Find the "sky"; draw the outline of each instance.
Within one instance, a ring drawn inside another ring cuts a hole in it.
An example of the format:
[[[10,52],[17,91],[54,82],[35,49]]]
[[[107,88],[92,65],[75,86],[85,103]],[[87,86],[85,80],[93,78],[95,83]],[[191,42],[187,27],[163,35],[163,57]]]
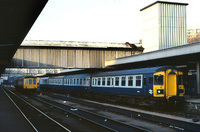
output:
[[[40,40],[73,41],[96,42],[104,42],[123,43],[127,42],[134,43],[138,43],[141,38],[142,40],[142,14],[139,10],[156,1],[157,0],[49,0],[45,7],[24,40]],[[196,28],[200,28],[200,23],[199,10],[200,0],[164,0],[167,1],[185,3],[189,4],[187,7],[187,28],[190,29]]]

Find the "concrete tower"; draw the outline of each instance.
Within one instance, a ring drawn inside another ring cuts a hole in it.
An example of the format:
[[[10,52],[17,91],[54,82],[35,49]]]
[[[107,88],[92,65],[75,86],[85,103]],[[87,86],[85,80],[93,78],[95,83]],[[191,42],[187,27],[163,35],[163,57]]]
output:
[[[144,52],[148,52],[167,48],[183,45],[187,43],[187,26],[186,13],[186,9],[187,3],[178,3],[172,2],[156,1],[150,5],[140,10],[142,12],[143,34],[142,43],[144,48],[145,48]]]

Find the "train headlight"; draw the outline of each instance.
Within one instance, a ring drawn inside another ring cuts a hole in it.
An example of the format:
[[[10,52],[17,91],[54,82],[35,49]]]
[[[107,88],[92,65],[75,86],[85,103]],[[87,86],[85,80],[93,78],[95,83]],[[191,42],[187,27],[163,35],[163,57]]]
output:
[[[157,92],[157,94],[163,94],[163,89],[158,89]]]

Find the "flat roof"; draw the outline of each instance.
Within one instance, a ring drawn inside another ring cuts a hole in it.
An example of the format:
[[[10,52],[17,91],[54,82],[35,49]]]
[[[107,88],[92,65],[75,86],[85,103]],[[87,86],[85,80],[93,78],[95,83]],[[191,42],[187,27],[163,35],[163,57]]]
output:
[[[157,1],[141,9],[140,11],[142,11],[158,3],[166,4],[170,4],[183,5],[187,6],[189,4],[187,3],[182,3],[176,2],[162,1]]]
[[[119,67],[125,65],[131,64],[131,66],[136,65],[137,65],[140,67],[152,66],[159,65],[172,65],[181,64],[185,64],[189,62],[194,61],[195,62],[199,60],[200,54],[200,42],[195,42],[197,43],[188,44],[176,47],[174,47],[166,49],[154,51],[140,54],[117,59],[113,60],[109,60],[105,61],[105,66],[108,67]]]

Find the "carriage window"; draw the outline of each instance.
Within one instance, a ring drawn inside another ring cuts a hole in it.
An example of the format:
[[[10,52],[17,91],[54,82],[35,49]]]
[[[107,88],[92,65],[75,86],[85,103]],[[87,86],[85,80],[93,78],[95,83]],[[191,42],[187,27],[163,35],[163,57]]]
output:
[[[98,83],[98,78],[95,78],[95,84],[97,87]]]
[[[153,84],[153,77],[149,77],[149,84]]]
[[[136,76],[136,86],[141,86],[141,76]]]
[[[102,85],[105,86],[105,78],[102,78]]]
[[[111,84],[111,86],[114,85],[114,78],[111,78],[110,86]]]
[[[95,79],[93,77],[92,81],[92,85],[95,85]]]
[[[115,86],[119,86],[119,77],[115,77]]]
[[[163,75],[154,75],[154,85],[163,85]]]
[[[80,82],[78,77],[77,79],[77,83],[75,84],[79,85],[79,81]]]
[[[82,78],[80,78],[80,85],[82,85]]]
[[[107,86],[110,86],[110,78],[107,78]]]
[[[73,82],[73,79],[70,79],[70,83],[72,86]]]
[[[29,79],[29,84],[32,84],[32,79]]]
[[[36,84],[36,79],[33,79],[33,84]]]
[[[133,77],[132,76],[128,76],[128,86],[133,86]]]
[[[83,85],[86,85],[86,78],[83,78]]]
[[[126,82],[126,77],[122,77],[121,80],[121,86],[125,86]]]
[[[25,79],[25,85],[28,85],[28,79]]]
[[[98,84],[100,87],[101,83],[101,78],[98,78]]]
[[[73,79],[75,80],[74,84],[77,85],[77,79]]]
[[[85,85],[90,85],[90,78],[87,78],[86,81],[87,84]]]

